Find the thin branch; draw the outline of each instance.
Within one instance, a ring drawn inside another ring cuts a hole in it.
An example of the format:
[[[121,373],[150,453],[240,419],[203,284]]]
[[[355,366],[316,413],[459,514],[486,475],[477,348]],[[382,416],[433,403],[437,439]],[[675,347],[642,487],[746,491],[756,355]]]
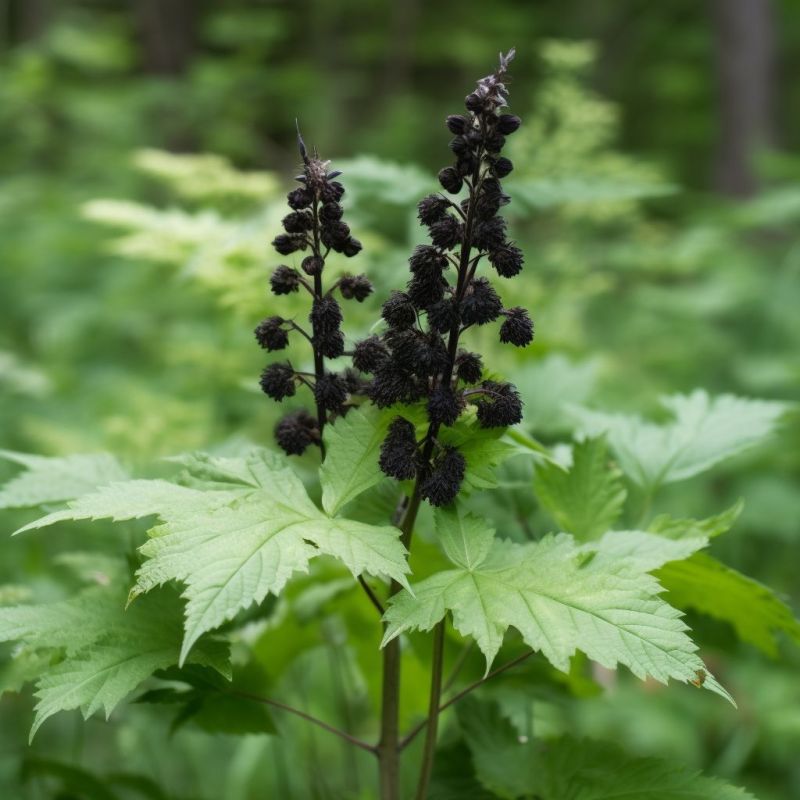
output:
[[[528,651],[489,673],[485,677],[474,682],[439,706],[437,714],[441,714],[446,709],[460,700],[466,695],[492,678],[516,666],[524,661],[532,655],[534,651]],[[425,719],[414,727],[400,742],[399,746],[402,751],[428,724],[428,719]]]
[[[376,747],[353,736],[331,725],[300,710],[281,702],[257,695],[246,692],[238,691],[230,691],[229,694],[256,702],[288,712],[297,716],[339,737],[353,745],[374,754],[376,753]]]
[[[363,575],[358,575],[358,581],[364,590],[370,600],[377,610],[382,617],[384,613],[384,608],[377,596],[367,582]]]
[[[443,686],[442,692],[447,693],[454,684],[467,658],[472,651],[475,644],[474,640],[470,640],[468,644],[462,649],[453,666],[450,674]]]

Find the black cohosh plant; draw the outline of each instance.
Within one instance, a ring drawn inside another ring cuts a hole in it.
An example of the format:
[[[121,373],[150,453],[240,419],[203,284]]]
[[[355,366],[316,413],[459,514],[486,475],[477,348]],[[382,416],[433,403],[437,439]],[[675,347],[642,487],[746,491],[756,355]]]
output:
[[[271,291],[276,295],[286,295],[304,289],[311,296],[310,331],[297,321],[276,315],[263,319],[255,329],[256,339],[262,348],[270,352],[283,350],[288,344],[290,333],[297,333],[307,340],[313,352],[313,373],[299,371],[288,361],[272,363],[263,370],[260,381],[261,388],[270,397],[279,402],[294,395],[299,384],[311,389],[316,409],[315,416],[304,409],[289,412],[276,424],[275,437],[280,447],[289,455],[301,455],[311,443],[318,445],[324,453],[322,434],[325,424],[346,412],[351,395],[358,393],[363,383],[352,369],[337,372],[326,369],[326,359],[336,359],[345,353],[345,339],[341,328],[343,317],[336,293],[345,300],[364,301],[372,292],[372,285],[365,275],[344,275],[326,287],[323,280],[326,260],[331,250],[352,258],[361,251],[362,245],[352,234],[343,217],[342,199],[345,189],[337,179],[342,172],[329,170],[329,162],[321,160],[316,153],[310,156],[298,130],[298,143],[304,171],[295,178],[301,185],[288,193],[287,200],[291,211],[283,220],[284,233],[277,236],[271,244],[280,255],[303,254],[299,269],[283,264],[276,268],[270,278]]]
[[[501,180],[513,170],[512,162],[501,154],[507,137],[520,127],[520,117],[502,112],[508,102],[504,78],[514,50],[501,57],[497,71],[479,81],[476,90],[465,98],[466,113],[447,117],[446,126],[454,136],[450,143],[456,161],[439,172],[439,182],[447,194],[438,193],[425,197],[418,205],[419,222],[427,228],[431,244],[417,246],[409,261],[411,276],[405,291],[395,291],[383,304],[382,315],[388,329],[380,338],[372,337],[356,345],[357,367],[374,375],[366,393],[379,409],[403,403],[425,402],[428,421],[427,433],[418,441],[414,425],[400,415],[392,423],[381,451],[380,466],[386,475],[401,480],[417,479],[418,494],[433,506],[448,506],[455,498],[465,474],[465,458],[454,445],[441,445],[436,436],[442,426],[453,426],[470,404],[476,409],[478,423],[484,428],[505,427],[522,421],[522,403],[513,384],[482,379],[484,368],[480,354],[458,347],[467,329],[501,321],[499,340],[522,348],[533,340],[533,323],[524,307],[505,308],[490,279],[477,273],[485,258],[501,279],[511,279],[522,270],[523,255],[508,237],[506,220],[498,213],[511,199],[503,192]]]
[[[0,695],[19,678],[37,683],[32,735],[51,715],[64,710],[111,711],[146,680],[156,684],[137,699],[176,709],[175,726],[194,720],[215,733],[274,733],[270,719],[251,714],[253,701],[278,716],[291,715],[348,743],[347,773],[328,784],[335,767],[309,748],[308,763],[300,762],[291,726],[274,726],[291,741],[273,743],[300,764],[274,784],[270,796],[370,797],[355,770],[357,748],[377,760],[380,800],[431,796],[560,800],[569,796],[700,797],[717,800],[750,797],[722,783],[653,759],[639,759],[567,734],[554,741],[525,735],[488,696],[461,699],[535,655],[537,687],[556,686],[566,729],[578,718],[571,707],[591,679],[589,660],[611,669],[625,665],[638,679],[675,680],[731,698],[704,663],[681,615],[687,607],[717,617],[767,652],[776,651],[775,632],[784,631],[800,642],[800,621],[767,589],[698,551],[733,524],[742,504],[703,521],[649,513],[658,487],[692,476],[756,443],[773,429],[785,405],[696,392],[665,399],[673,420],[662,425],[580,407],[569,467],[523,429],[507,430],[523,417],[519,392],[488,369],[492,351],[474,352],[474,329],[489,325],[502,345],[525,347],[534,337],[528,311],[502,301],[523,263],[500,212],[509,201],[501,183],[513,166],[501,151],[521,121],[506,111],[509,52],[466,98],[465,112],[446,118],[455,162],[438,173],[442,191],[423,198],[417,211],[430,239],[411,253],[408,284],[376,303],[374,334],[348,347],[344,338],[341,301],[365,301],[373,288],[362,274],[329,279],[328,255],[355,256],[361,248],[343,218],[340,176],[298,139],[303,166],[275,247],[290,263],[277,266],[270,280],[274,294],[308,293],[308,313],[267,317],[256,327],[256,339],[267,352],[284,351],[292,336],[312,367],[280,361],[265,367],[262,389],[278,402],[308,388],[316,411],[295,410],[276,425],[277,444],[290,456],[319,447],[320,469],[298,476],[289,460],[272,448],[246,446],[224,456],[197,452],[181,455],[172,478],[136,478],[110,454],[46,458],[0,450],[29,470],[0,488],[0,509],[41,507],[45,515],[21,527],[20,532],[71,521],[159,519],[133,554],[124,535],[116,554],[72,553],[85,585],[67,599],[38,605],[0,603],[0,643],[18,642],[19,661],[7,672],[0,647]],[[351,680],[317,658],[322,638],[369,684],[370,654],[382,632],[380,713],[352,715]],[[414,713],[413,693],[401,693],[401,665],[420,661],[430,641],[428,712],[400,734],[401,706]],[[306,702],[306,676],[293,687],[299,669],[343,703],[339,728],[286,701]],[[531,480],[502,487],[516,514],[505,514],[491,499],[502,461],[520,454],[535,458]],[[503,696],[529,708],[531,688],[520,673]],[[459,725],[449,728],[437,755],[439,715],[455,704]],[[297,632],[296,623],[307,629],[273,671],[271,657]],[[347,625],[347,647],[326,637]],[[319,555],[330,562],[309,576]],[[289,696],[264,696],[280,685]],[[408,747],[424,732],[421,750]]]
[[[274,435],[287,454],[301,454],[311,442],[323,448],[322,431],[327,421],[345,412],[358,394],[382,410],[398,404],[424,404],[428,427],[420,437],[413,422],[398,414],[392,421],[380,449],[379,468],[389,477],[414,483],[409,497],[403,497],[396,517],[407,549],[422,500],[438,508],[454,503],[466,473],[466,459],[457,446],[439,441],[440,428],[453,426],[471,405],[481,428],[504,428],[522,421],[522,403],[514,385],[485,378],[481,355],[459,346],[468,329],[499,322],[499,341],[522,348],[533,341],[533,324],[525,308],[505,307],[491,280],[478,271],[487,261],[500,280],[513,279],[523,268],[523,252],[508,238],[507,225],[500,211],[510,200],[500,183],[514,168],[502,152],[507,137],[519,129],[520,118],[504,111],[507,105],[506,75],[514,50],[500,57],[497,71],[480,80],[465,100],[465,112],[445,119],[455,163],[438,172],[442,191],[423,198],[418,207],[419,222],[428,229],[430,244],[417,246],[409,260],[411,276],[404,291],[393,291],[381,306],[385,330],[358,342],[351,352],[353,368],[339,374],[325,370],[325,359],[345,355],[341,308],[332,293],[337,289],[343,298],[363,301],[373,289],[365,276],[343,277],[325,291],[322,281],[326,255],[332,249],[351,257],[362,249],[342,219],[343,188],[325,162],[310,156],[299,138],[304,169],[288,199],[293,211],[283,221],[285,231],[272,242],[281,255],[310,251],[301,261],[302,272],[285,264],[278,267],[271,278],[272,291],[279,295],[306,289],[312,296],[309,334],[296,321],[274,316],[261,321],[255,336],[267,351],[284,349],[293,330],[308,338],[314,352],[314,374],[300,372],[287,362],[273,363],[262,372],[261,388],[277,402],[294,394],[298,383],[312,388],[317,410],[316,418],[304,410],[291,412],[278,423]],[[398,728],[400,657],[398,641],[392,640],[384,649],[383,702],[380,741],[376,749],[380,760],[381,797],[398,798],[400,745]],[[441,682],[435,671],[431,694],[432,709],[417,797],[424,798],[431,773]],[[434,662],[441,666],[443,640],[441,623],[435,638]],[[382,611],[382,603],[362,579],[371,600]],[[388,594],[395,595],[402,586],[394,580]],[[371,376],[367,382],[358,379],[358,373]]]

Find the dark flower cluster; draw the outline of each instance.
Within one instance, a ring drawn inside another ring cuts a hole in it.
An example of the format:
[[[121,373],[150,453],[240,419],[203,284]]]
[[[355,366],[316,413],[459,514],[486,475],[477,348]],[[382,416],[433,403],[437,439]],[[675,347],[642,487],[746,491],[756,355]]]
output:
[[[441,170],[438,177],[444,191],[425,197],[418,205],[419,222],[428,229],[430,244],[417,246],[409,260],[411,276],[404,291],[394,291],[381,308],[386,331],[357,343],[354,354],[354,367],[373,376],[366,393],[381,409],[399,403],[426,402],[428,430],[419,441],[415,427],[401,416],[392,423],[381,450],[380,465],[385,474],[401,480],[416,478],[420,496],[436,506],[452,503],[459,490],[467,465],[458,448],[438,441],[440,428],[454,425],[469,404],[474,406],[478,425],[488,428],[516,425],[522,418],[522,403],[514,385],[483,379],[483,365],[480,355],[458,347],[461,335],[468,329],[501,320],[499,340],[522,348],[533,340],[533,324],[526,310],[518,306],[506,308],[489,279],[475,274],[484,257],[501,278],[511,278],[522,270],[523,254],[508,237],[506,221],[498,212],[510,201],[500,182],[514,169],[510,160],[500,154],[508,137],[520,127],[519,117],[503,112],[507,104],[506,71],[514,50],[501,57],[497,71],[479,81],[476,89],[465,99],[466,113],[447,117],[446,126],[453,135],[450,145],[455,162]],[[454,197],[467,190],[462,200]]]
[[[312,390],[317,411],[316,418],[304,410],[291,412],[276,425],[275,434],[278,444],[288,454],[302,454],[311,443],[322,446],[322,431],[326,422],[347,410],[352,395],[363,391],[363,380],[352,369],[337,373],[325,369],[325,359],[334,359],[344,354],[345,342],[341,327],[343,319],[341,306],[335,296],[337,290],[342,299],[361,302],[372,293],[372,285],[365,275],[344,275],[325,290],[323,284],[323,273],[328,254],[332,251],[351,257],[357,255],[362,246],[343,219],[342,199],[345,189],[336,179],[342,173],[329,170],[329,163],[309,154],[298,131],[298,141],[304,169],[296,178],[300,186],[289,192],[287,199],[291,211],[282,221],[284,231],[271,242],[278,253],[285,256],[303,252],[300,269],[287,265],[277,266],[269,280],[274,295],[287,295],[304,289],[311,297],[308,331],[294,320],[276,316],[267,317],[254,329],[259,346],[270,352],[282,350],[287,347],[291,332],[301,333],[313,348],[314,373],[296,371],[289,361],[272,363],[262,371],[260,384],[263,391],[277,402],[293,396],[298,385],[305,384]]]

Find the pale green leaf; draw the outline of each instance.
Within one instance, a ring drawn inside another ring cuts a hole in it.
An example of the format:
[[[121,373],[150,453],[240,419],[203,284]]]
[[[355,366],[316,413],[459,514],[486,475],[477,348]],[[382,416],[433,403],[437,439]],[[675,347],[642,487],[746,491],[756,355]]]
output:
[[[702,520],[688,519],[675,519],[667,515],[661,515],[652,520],[648,527],[648,531],[670,538],[683,538],[702,537],[713,538],[727,532],[735,523],[741,514],[744,507],[743,499],[739,499],[734,505],[717,515]]]
[[[46,719],[59,711],[80,708],[86,718],[102,707],[107,717],[117,704],[155,671],[178,663],[182,633],[183,605],[175,592],[169,589],[158,590],[126,610],[124,593],[113,587],[95,587],[71,599],[50,604],[16,607],[0,609],[0,640],[21,641],[27,650],[62,651],[65,658],[43,672],[37,682],[35,695],[39,698],[31,738]],[[224,674],[228,672],[227,646],[219,642],[208,640],[199,643],[192,653],[191,662],[213,667]]]
[[[611,529],[621,514],[627,494],[621,480],[621,472],[609,464],[605,440],[601,437],[593,439],[588,438],[574,445],[572,466],[567,470],[551,462],[539,463],[534,474],[534,490],[542,505],[558,524],[560,529],[573,534],[580,539],[593,539]]]
[[[731,624],[741,639],[754,645],[769,655],[777,656],[777,634],[783,632],[800,645],[800,622],[794,616],[793,611],[767,587],[705,554],[697,554],[687,560],[668,564],[658,571],[657,576],[667,591],[670,602],[680,608],[691,608]]]
[[[642,531],[609,531],[600,538],[594,548],[587,544],[585,551],[593,553],[595,558],[615,562],[623,561],[639,570],[650,572],[669,562],[684,560],[708,545],[708,540],[704,535],[674,539],[666,538],[660,535]]]
[[[487,524],[486,520],[466,511],[458,504],[454,504],[451,508],[436,509],[435,514],[436,531],[440,542],[447,556],[454,564],[467,570],[477,566],[483,562],[491,549],[494,538],[494,529]]]
[[[323,514],[311,501],[303,485],[285,459],[267,450],[256,450],[239,460],[201,460],[203,475],[212,467],[216,478],[224,468],[227,489],[199,490],[162,481],[135,481],[111,486],[72,502],[68,510],[52,514],[25,527],[23,531],[67,519],[102,518],[125,519],[155,515],[164,523],[151,531],[152,537],[141,549],[147,559],[139,571],[133,597],[174,579],[186,583],[186,634],[180,660],[182,664],[192,645],[204,632],[213,629],[271,593],[278,594],[295,572],[307,571],[309,559],[323,553],[337,557],[356,576],[366,572],[390,577],[405,585],[408,567],[398,528],[375,526]]]
[[[320,470],[322,489],[322,506],[329,515],[338,514],[346,504],[365,491],[380,482],[383,476],[378,463],[380,448],[394,415],[371,408],[365,410],[354,409],[331,425],[326,426],[324,436],[326,447],[326,458]]]
[[[623,663],[640,679],[650,676],[665,684],[671,677],[684,682],[695,681],[698,671],[707,672],[679,612],[661,598],[662,587],[631,559],[604,558],[599,547],[579,546],[565,533],[525,545],[497,539],[480,562],[439,572],[413,586],[414,596],[406,590],[394,596],[385,614],[387,626],[383,644],[407,630],[429,630],[451,612],[454,627],[463,635],[474,638],[487,659],[487,671],[500,647],[508,627],[516,628],[530,647],[542,653],[557,669],[568,671],[570,658],[578,649],[608,669]],[[709,675],[703,685],[729,699],[727,692]]]
[[[703,472],[716,464],[757,444],[769,435],[786,409],[785,404],[724,395],[713,398],[700,389],[689,395],[678,395],[662,398],[662,403],[674,419],[664,425],[647,422],[636,416],[603,413],[576,407],[573,411],[581,430],[588,435],[607,434],[609,443],[626,475],[649,492],[662,484],[683,480]]]
[[[0,450],[0,457],[17,463],[27,469],[0,488],[0,508],[22,508],[62,502],[76,498],[108,483],[127,479],[127,473],[113,456],[108,454],[74,455],[62,457],[48,457]]]

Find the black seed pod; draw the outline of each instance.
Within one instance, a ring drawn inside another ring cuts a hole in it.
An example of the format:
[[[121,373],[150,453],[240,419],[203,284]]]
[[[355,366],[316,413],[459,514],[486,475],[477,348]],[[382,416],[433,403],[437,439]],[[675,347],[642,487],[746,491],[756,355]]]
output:
[[[438,221],[430,226],[430,232],[431,240],[435,246],[444,249],[452,249],[462,241],[464,232],[464,228],[462,223],[447,213]]]
[[[430,305],[437,303],[443,299],[445,290],[447,286],[446,280],[439,274],[425,274],[421,273],[414,276],[409,282],[407,286],[407,293],[412,302],[417,309],[423,310],[427,309]]]
[[[348,258],[353,257],[359,253],[362,249],[362,245],[360,241],[350,235],[340,251]]]
[[[488,135],[484,141],[484,145],[487,151],[491,153],[497,153],[501,151],[505,144],[505,137],[496,130]]]
[[[418,217],[421,223],[425,225],[431,225],[441,219],[446,213],[450,205],[449,201],[440,195],[436,194],[432,194],[422,199],[418,205]]]
[[[460,154],[456,162],[455,169],[459,176],[467,176],[473,173],[478,163],[476,155],[470,151]]]
[[[480,425],[485,428],[504,427],[519,423],[522,419],[522,402],[516,389],[511,383],[499,383],[492,381],[484,381],[481,386],[485,393],[476,401],[477,411],[477,417]]]
[[[299,250],[305,249],[307,245],[307,240],[303,235],[297,234],[280,234],[272,241],[272,245],[279,254],[284,255],[288,255]]]
[[[449,144],[449,148],[457,155],[461,155],[465,153],[470,149],[470,145],[464,137],[460,136],[455,136]]]
[[[297,270],[285,265],[281,265],[275,269],[270,279],[271,288],[273,293],[277,295],[284,295],[298,290],[300,285],[300,276]]]
[[[348,299],[355,299],[360,302],[367,298],[373,291],[373,287],[371,283],[365,275],[359,275],[353,276],[347,275],[340,278],[340,291],[343,298]]]
[[[287,196],[288,205],[293,209],[298,210],[307,208],[313,203],[313,193],[308,189],[304,187],[298,187],[290,192]]]
[[[493,251],[503,246],[505,242],[506,230],[507,225],[506,220],[502,217],[497,216],[482,222],[476,226],[474,238],[474,242],[478,249],[486,251]]]
[[[418,460],[416,434],[413,424],[405,418],[398,416],[390,424],[385,438],[380,449],[379,465],[384,474],[398,480],[408,480],[413,478],[416,473]]]
[[[451,298],[446,298],[436,303],[431,305],[427,309],[427,316],[429,324],[432,329],[440,333],[446,333],[452,328],[456,321],[457,317],[457,307]]]
[[[317,422],[305,409],[290,412],[277,423],[274,432],[277,443],[287,455],[301,455],[310,444],[321,441]]]
[[[347,367],[341,374],[349,395],[363,394],[367,383],[355,368]],[[349,408],[349,406],[345,408],[345,413]]]
[[[261,373],[260,384],[262,391],[276,401],[280,401],[295,394],[296,388],[294,380],[294,371],[288,363],[274,363],[265,368]]]
[[[476,278],[472,282],[464,298],[461,311],[461,319],[466,325],[475,324],[482,325],[497,319],[502,309],[502,301],[486,278]]]
[[[489,254],[489,260],[492,265],[500,276],[508,278],[513,277],[521,271],[523,262],[523,255],[520,249],[511,244],[506,244]]]
[[[315,345],[317,345],[322,355],[326,358],[337,358],[344,353],[345,342],[343,333],[339,330],[329,332],[322,336],[315,336],[313,339]]]
[[[382,307],[381,315],[388,325],[394,328],[407,328],[415,324],[417,318],[415,309],[409,297],[405,292],[393,291],[390,296],[384,303]]]
[[[460,350],[457,356],[456,363],[456,374],[459,379],[468,384],[473,384],[481,380],[483,367],[480,355],[470,352],[464,350]]]
[[[328,372],[318,377],[314,387],[314,393],[317,403],[323,408],[328,411],[339,412],[346,401],[348,394],[347,385],[344,379],[336,373],[332,373]]]
[[[434,389],[430,394],[427,406],[428,419],[433,424],[450,426],[455,423],[464,407],[464,402],[462,396],[453,392],[449,387],[440,386]]]
[[[421,486],[421,496],[436,507],[448,505],[454,500],[457,495],[466,471],[466,462],[463,456],[455,447],[446,446],[441,455],[437,458],[429,475]]]
[[[440,183],[444,189],[450,193],[456,194],[462,189],[462,177],[454,167],[446,167],[439,172],[438,177]]]
[[[342,250],[350,237],[350,229],[346,222],[339,221],[336,221],[325,224],[322,228],[321,235],[321,241],[326,247],[330,247],[338,252]]]
[[[503,343],[509,343],[518,347],[522,347],[526,346],[532,342],[534,337],[534,329],[533,322],[530,318],[526,309],[519,307],[513,307],[504,312],[506,319],[502,324],[500,330],[500,341]]]
[[[440,275],[443,270],[447,268],[448,264],[447,258],[437,248],[430,245],[417,245],[409,259],[410,271],[415,275]]]
[[[320,298],[314,299],[309,317],[315,336],[324,336],[333,332],[337,332],[342,321],[342,314],[341,309],[338,303],[332,296],[327,295]]]
[[[263,320],[258,325],[255,330],[255,336],[261,347],[269,351],[275,351],[283,349],[288,345],[288,334],[286,330],[281,327],[285,322],[283,318],[278,316],[274,316]]]
[[[379,408],[385,408],[400,402],[412,403],[418,401],[424,394],[424,389],[414,374],[400,368],[388,359],[376,368],[374,378],[367,388],[367,394],[375,405]]]
[[[512,172],[513,168],[513,164],[510,159],[502,156],[495,160],[492,166],[492,170],[495,176],[502,179]]]
[[[321,273],[324,267],[324,263],[323,259],[317,256],[311,255],[304,258],[301,264],[302,269],[310,276],[314,276]]]
[[[335,202],[329,202],[322,205],[319,212],[319,219],[324,224],[339,221],[343,214],[342,206]]]
[[[425,352],[427,345],[424,335],[415,328],[388,330],[384,336],[384,342],[391,350],[392,363],[409,372],[415,372],[423,360],[427,360]]]
[[[337,202],[341,199],[345,192],[344,188],[340,182],[331,180],[332,181],[325,181],[320,190],[320,198],[324,203]]]
[[[446,125],[451,132],[456,135],[462,135],[470,129],[471,125],[471,121],[469,117],[461,115],[449,115],[446,120]]]
[[[373,373],[381,363],[385,361],[390,352],[378,336],[373,335],[357,343],[354,348],[353,357],[353,364],[355,368],[365,373]]]
[[[465,107],[470,111],[474,113],[478,113],[482,111],[484,107],[484,99],[477,93],[473,92],[466,96],[465,101]]]
[[[508,135],[513,133],[520,127],[521,121],[518,116],[510,114],[502,114],[497,118],[496,130],[503,135]]]
[[[305,211],[294,211],[282,219],[282,224],[287,233],[294,234],[298,234],[303,233],[311,229],[313,222],[311,215]]]

